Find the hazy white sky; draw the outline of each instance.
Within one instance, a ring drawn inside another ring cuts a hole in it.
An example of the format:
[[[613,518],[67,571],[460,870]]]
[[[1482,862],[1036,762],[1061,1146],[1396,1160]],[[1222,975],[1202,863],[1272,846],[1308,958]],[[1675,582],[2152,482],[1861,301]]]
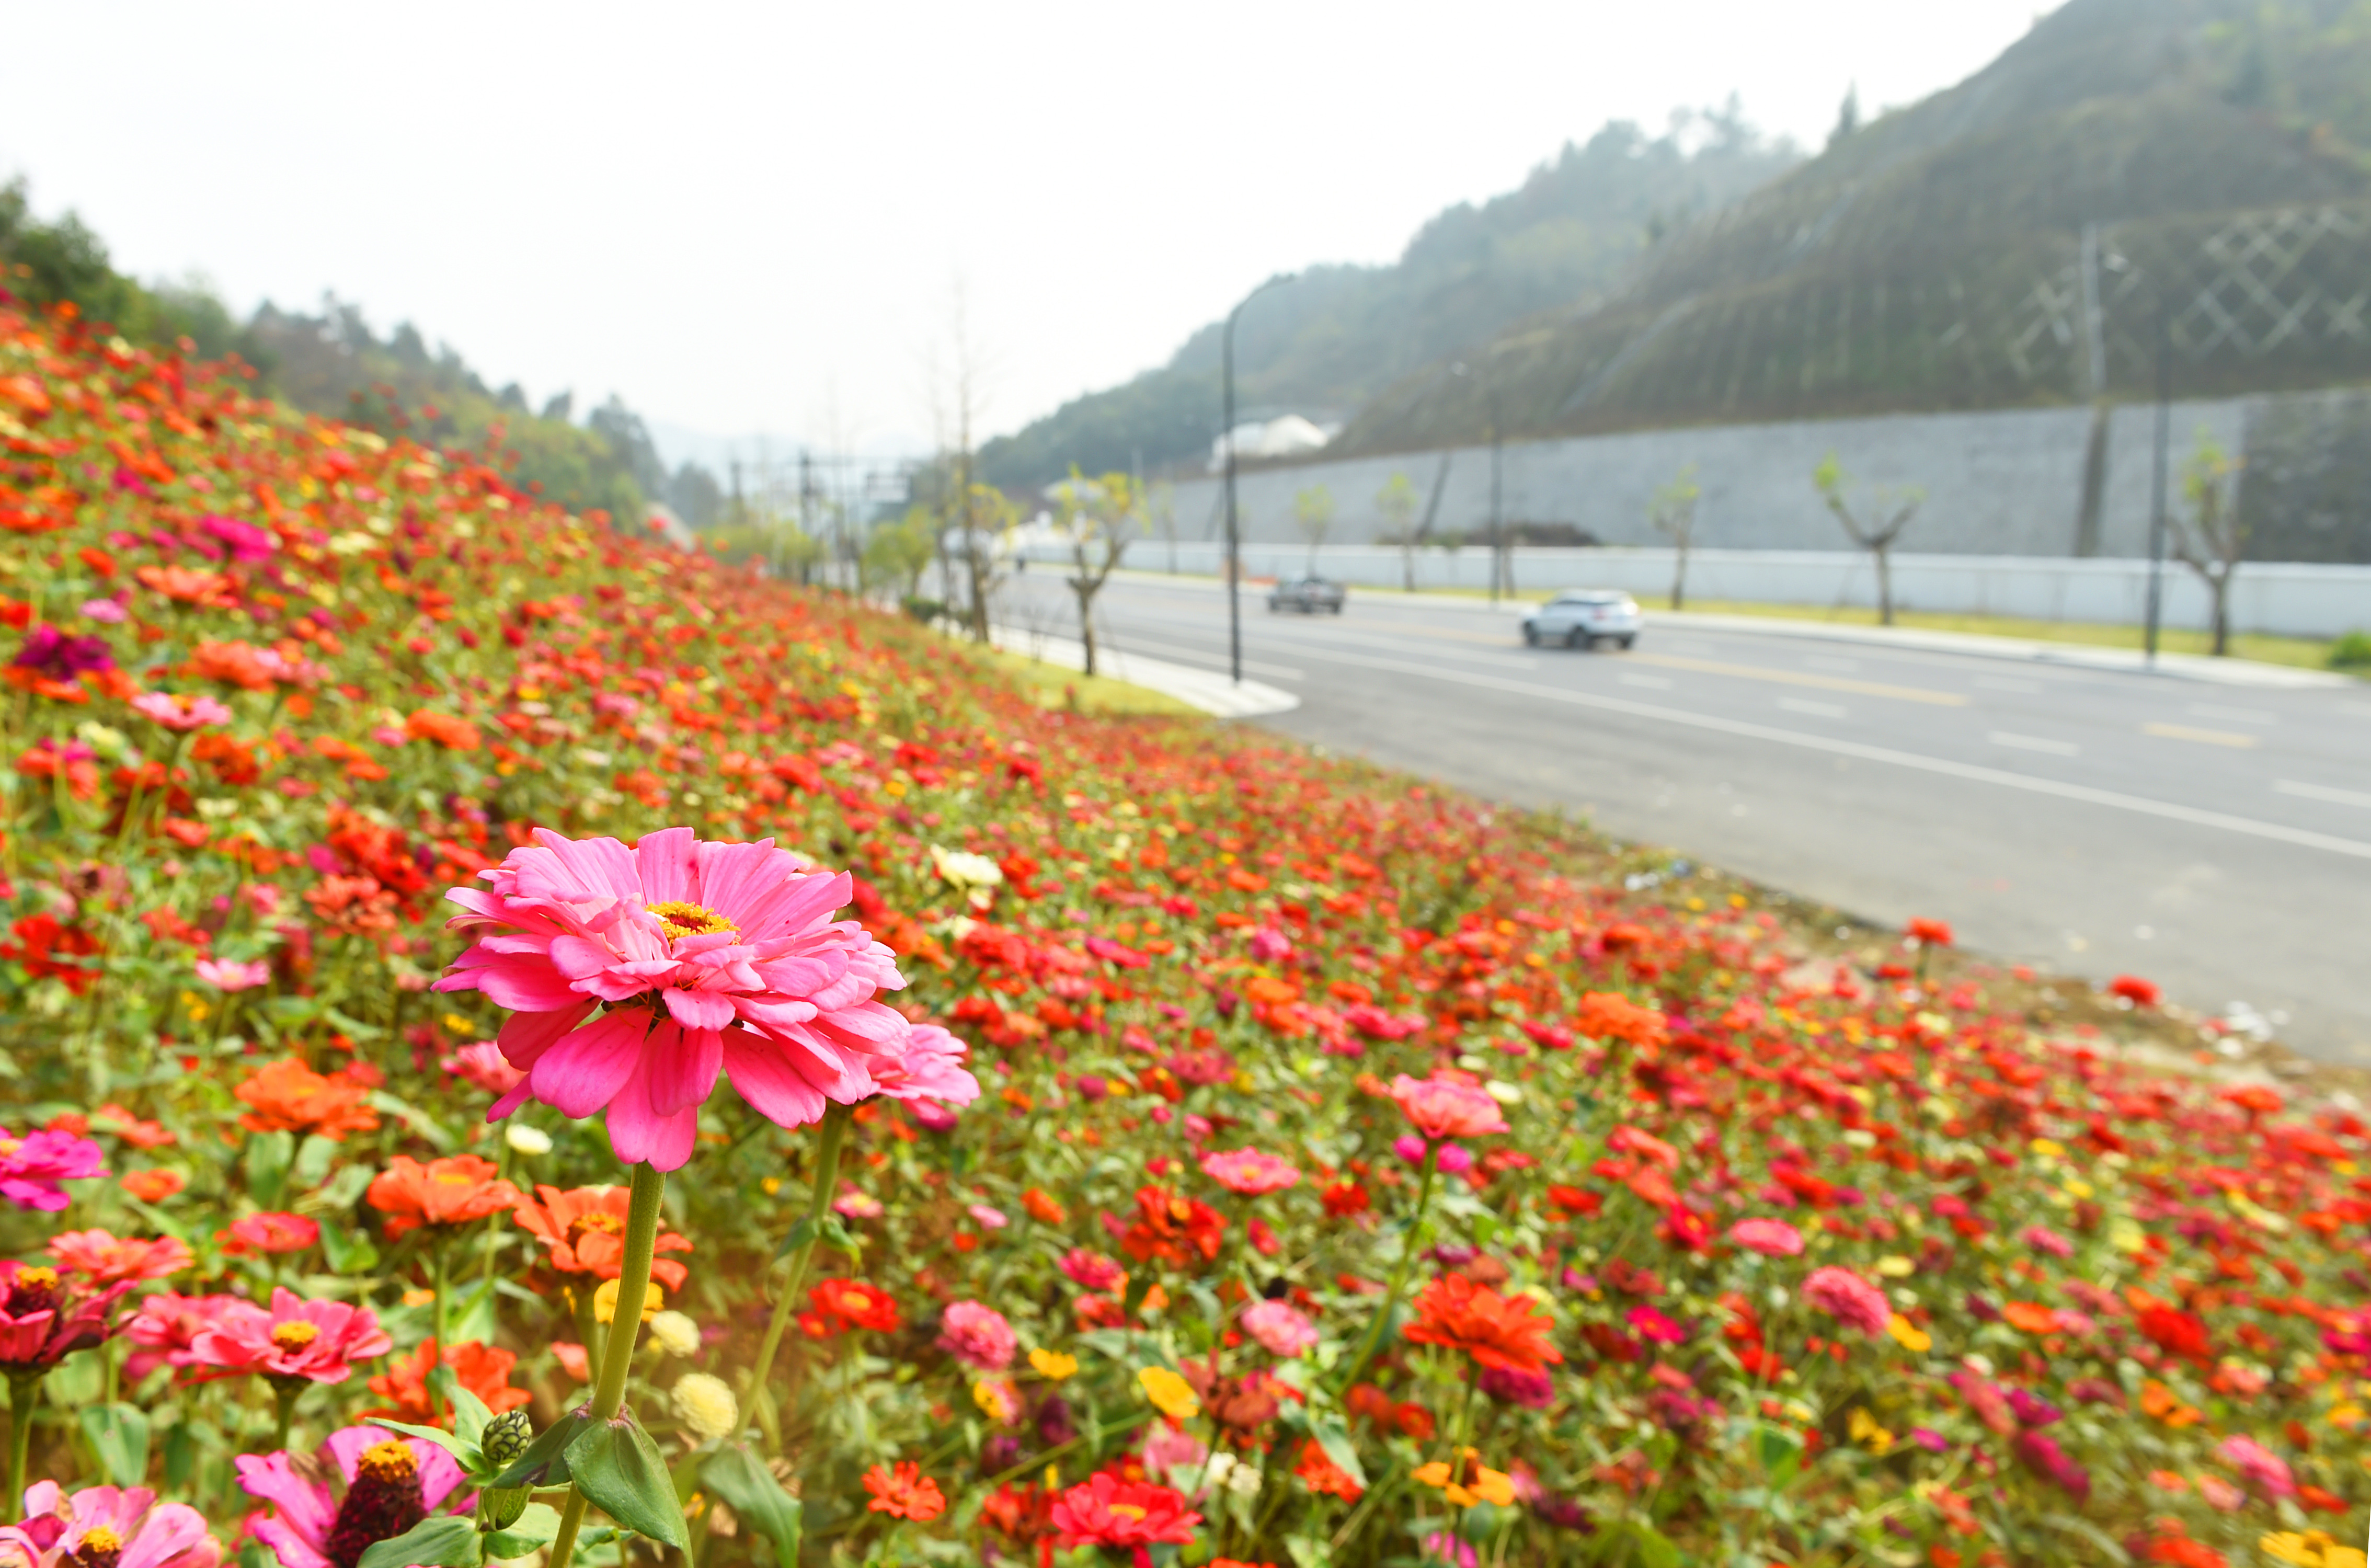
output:
[[[1164,360],[1186,334],[1271,272],[1321,261],[1386,261],[1434,211],[1513,187],[1534,164],[1614,117],[1660,129],[1670,110],[1741,94],[1749,119],[1816,147],[1852,81],[1867,108],[1908,102],[1971,74],[2028,29],[2036,0],[1828,0],[1564,4],[844,5],[79,5],[0,0],[0,176],[29,175],[38,212],[76,207],[136,274],[206,273],[242,311],[264,297],[306,308],[331,288],[384,329],[404,317],[460,350],[493,384],[518,378],[535,399],[573,387],[580,411],[614,390],[654,421],[726,434],[762,430],[881,448],[931,437],[930,352],[948,340],[956,277],[986,364],[987,428],[1001,431]]]

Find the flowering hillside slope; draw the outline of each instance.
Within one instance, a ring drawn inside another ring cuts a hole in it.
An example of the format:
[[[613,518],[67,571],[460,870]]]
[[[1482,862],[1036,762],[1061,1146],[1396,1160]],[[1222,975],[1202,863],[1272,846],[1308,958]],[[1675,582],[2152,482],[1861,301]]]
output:
[[[1551,830],[1221,728],[1047,714],[914,626],[662,551],[511,490],[484,466],[252,401],[237,378],[0,308],[0,612],[22,639],[6,673],[6,944],[0,947],[0,1363],[12,1389],[7,1562],[382,1568],[576,1555],[746,1562],[2022,1563],[2363,1563],[2371,1200],[2361,1122],[2136,1072],[2112,1051],[2046,1041],[1931,965],[1949,932],[1924,926],[1872,986],[1799,961],[1773,914],[1694,880],[1624,892]]]

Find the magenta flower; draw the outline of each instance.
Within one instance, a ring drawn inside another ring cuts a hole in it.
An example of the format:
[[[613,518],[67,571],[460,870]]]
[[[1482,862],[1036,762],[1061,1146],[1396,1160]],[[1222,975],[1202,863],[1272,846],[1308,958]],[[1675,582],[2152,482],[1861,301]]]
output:
[[[1742,1219],[1734,1224],[1728,1232],[1729,1239],[1739,1246],[1766,1256],[1796,1256],[1804,1251],[1805,1241],[1800,1232],[1789,1223],[1778,1219],[1754,1217]]]
[[[1199,1162],[1204,1172],[1231,1191],[1245,1196],[1263,1195],[1290,1187],[1301,1180],[1301,1171],[1285,1159],[1258,1150],[1246,1148],[1228,1152],[1205,1154]]]
[[[921,1024],[912,1028],[902,1057],[876,1060],[871,1068],[878,1092],[885,1097],[909,1102],[928,1102],[933,1106],[966,1105],[977,1100],[980,1091],[977,1078],[963,1065],[968,1054],[968,1044],[938,1024]]]
[[[2018,1458],[2029,1469],[2054,1483],[2079,1502],[2088,1498],[2092,1485],[2087,1469],[2065,1453],[2054,1438],[2043,1431],[2030,1429],[2018,1432],[2012,1444]]]
[[[1498,1402],[1538,1410],[1545,1409],[1554,1403],[1555,1389],[1552,1378],[1544,1371],[1528,1371],[1515,1367],[1488,1366],[1481,1369],[1477,1382],[1481,1391]]]
[[[195,1333],[191,1347],[195,1363],[231,1373],[256,1372],[273,1378],[325,1383],[343,1382],[352,1374],[351,1363],[383,1356],[393,1345],[370,1309],[341,1302],[306,1300],[282,1287],[275,1288],[270,1311],[249,1304],[243,1311],[223,1311]]]
[[[321,1453],[345,1478],[342,1502],[326,1482],[300,1473],[285,1449],[264,1456],[240,1455],[235,1459],[242,1490],[273,1505],[274,1513],[250,1515],[247,1530],[273,1550],[283,1568],[351,1568],[372,1544],[401,1535],[440,1508],[461,1486],[464,1472],[445,1449],[424,1440],[399,1438],[379,1428],[354,1425],[330,1434]],[[474,1505],[474,1495],[457,1501],[454,1512]]]
[[[1874,1338],[1884,1333],[1891,1317],[1891,1306],[1884,1292],[1846,1269],[1829,1265],[1814,1271],[1803,1284],[1802,1294],[1808,1303],[1837,1319],[1842,1324]]]
[[[851,897],[850,878],[808,870],[769,839],[751,844],[698,841],[688,827],[645,834],[632,848],[612,838],[573,841],[548,831],[482,875],[491,890],[455,888],[447,896],[466,910],[450,927],[484,933],[434,985],[439,991],[477,990],[514,1013],[498,1036],[504,1056],[529,1076],[488,1112],[496,1120],[532,1098],[578,1119],[604,1111],[617,1158],[674,1170],[690,1159],[700,1109],[722,1073],[758,1113],[789,1128],[820,1120],[827,1102],[855,1103],[879,1089],[873,1068],[902,1060],[912,1028],[875,993],[903,986],[892,951],[856,924],[828,918]]]
[[[54,679],[70,680],[87,672],[103,672],[116,667],[110,647],[103,638],[93,636],[69,636],[50,621],[32,627],[12,663]]]
[[[2286,1461],[2244,1435],[2226,1437],[2215,1451],[2218,1457],[2229,1464],[2268,1498],[2278,1499],[2295,1495],[2297,1490],[2292,1470]]]
[[[62,1181],[88,1179],[104,1175],[103,1152],[96,1141],[64,1133],[34,1130],[19,1140],[0,1130],[0,1195],[22,1208],[53,1212],[64,1209],[70,1200],[59,1185]]]
[[[100,1486],[81,1489],[69,1496],[55,1482],[44,1480],[27,1488],[24,1498],[25,1518],[21,1523],[0,1528],[0,1560],[23,1568],[214,1568],[225,1555],[196,1508],[178,1503],[158,1505],[152,1491]]]
[[[270,963],[263,961],[236,961],[202,958],[195,962],[194,968],[198,977],[226,994],[253,988],[269,983],[272,974]]]
[[[998,1311],[974,1299],[950,1304],[943,1315],[938,1345],[962,1362],[984,1371],[1000,1372],[1010,1366],[1017,1349],[1017,1339],[1008,1320]]]
[[[132,1281],[121,1281],[95,1291],[86,1291],[63,1280],[57,1268],[10,1262],[0,1262],[0,1371],[12,1377],[46,1372],[70,1353],[99,1344],[111,1335],[107,1314],[117,1299],[132,1289]]]
[[[229,722],[233,716],[229,709],[211,697],[149,692],[131,698],[130,707],[168,730],[182,732]]]
[[[1097,1291],[1117,1289],[1127,1278],[1125,1271],[1112,1259],[1086,1249],[1073,1247],[1058,1261],[1058,1266],[1072,1281],[1087,1290]]]
[[[2020,1239],[2028,1246],[2056,1258],[2062,1259],[2071,1256],[2075,1247],[2070,1239],[2042,1226],[2035,1225],[2027,1227],[2020,1234]]]
[[[1263,1299],[1243,1311],[1241,1320],[1243,1329],[1272,1354],[1284,1359],[1298,1358],[1315,1346],[1321,1336],[1310,1319],[1287,1302]]]
[[[1665,1344],[1676,1344],[1686,1339],[1685,1330],[1677,1321],[1652,1307],[1642,1304],[1630,1308],[1625,1319],[1633,1330],[1644,1339]]]

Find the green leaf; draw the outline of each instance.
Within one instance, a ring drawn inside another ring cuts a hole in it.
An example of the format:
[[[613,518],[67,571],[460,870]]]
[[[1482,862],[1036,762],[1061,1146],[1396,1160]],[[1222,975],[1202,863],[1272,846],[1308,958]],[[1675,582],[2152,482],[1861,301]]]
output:
[[[370,1423],[409,1436],[432,1442],[444,1448],[462,1463],[466,1470],[476,1459],[476,1445],[472,1442],[465,1442],[454,1435],[437,1428],[404,1423],[387,1418],[371,1418]]]
[[[285,1130],[250,1134],[243,1160],[246,1185],[249,1195],[260,1209],[272,1210],[281,1207],[295,1148],[293,1136]]]
[[[1311,1433],[1332,1462],[1345,1472],[1362,1489],[1369,1485],[1368,1478],[1344,1421],[1338,1413],[1327,1412],[1313,1415],[1310,1424]]]
[[[466,1516],[436,1516],[426,1519],[400,1536],[375,1543],[364,1551],[355,1568],[475,1568],[482,1562],[481,1541],[473,1521]]]
[[[325,1259],[331,1272],[338,1274],[357,1274],[369,1272],[378,1264],[380,1256],[375,1245],[366,1234],[358,1233],[352,1236],[333,1222],[324,1221],[320,1225],[320,1240]]]
[[[678,1550],[684,1548],[683,1516],[665,1465],[650,1435],[628,1416],[604,1422],[589,1421],[563,1456],[579,1492],[620,1525]]]
[[[733,1508],[735,1514],[772,1542],[777,1568],[796,1568],[803,1521],[803,1504],[788,1495],[772,1474],[742,1445],[719,1448],[702,1462],[701,1482]]]
[[[332,1160],[341,1146],[325,1137],[316,1135],[307,1136],[298,1147],[291,1170],[292,1177],[300,1191],[317,1189],[328,1179]]]
[[[1628,1521],[1622,1527],[1636,1543],[1637,1549],[1632,1560],[1642,1568],[1680,1568],[1683,1560],[1677,1545],[1649,1525],[1636,1521]]]
[[[383,1090],[375,1090],[368,1096],[368,1103],[376,1110],[403,1121],[434,1146],[440,1153],[448,1153],[457,1145],[455,1136],[442,1124],[423,1112],[399,1098]]]
[[[817,1231],[815,1221],[811,1217],[802,1217],[791,1227],[773,1255],[773,1261],[777,1262],[815,1240]]]
[[[566,1452],[571,1444],[593,1423],[582,1407],[549,1426],[515,1462],[490,1484],[505,1487],[567,1484],[572,1477]]]
[[[560,1512],[547,1505],[530,1503],[519,1517],[504,1529],[488,1535],[483,1544],[485,1557],[490,1562],[500,1562],[527,1556],[556,1539],[561,1519]]]
[[[487,1424],[494,1414],[480,1398],[461,1385],[449,1367],[440,1366],[435,1372],[447,1376],[452,1382],[442,1390],[454,1409],[456,1435],[474,1451]],[[462,1343],[457,1334],[456,1343]]]
[[[449,1308],[449,1332],[452,1342],[457,1345],[472,1340],[490,1344],[494,1342],[498,1330],[494,1308],[494,1291],[481,1281],[478,1286],[454,1293]]]
[[[117,1403],[85,1407],[78,1412],[78,1421],[110,1484],[126,1488],[139,1486],[146,1472],[151,1426],[147,1415],[134,1405]]]

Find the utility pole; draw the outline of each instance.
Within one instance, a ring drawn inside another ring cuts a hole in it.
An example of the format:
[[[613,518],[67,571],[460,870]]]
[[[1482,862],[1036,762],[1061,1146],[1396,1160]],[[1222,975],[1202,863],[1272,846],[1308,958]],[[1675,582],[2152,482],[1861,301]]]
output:
[[[1229,314],[1222,333],[1222,409],[1225,468],[1224,490],[1227,533],[1227,579],[1230,640],[1230,666],[1232,682],[1239,686],[1242,680],[1242,654],[1240,597],[1241,563],[1239,518],[1237,502],[1237,460],[1235,432],[1234,365],[1233,340],[1237,322],[1244,307],[1262,292],[1290,280],[1293,274],[1279,272],[1255,287]]]
[[[2169,457],[2169,409],[2171,387],[2170,329],[2169,305],[2160,293],[2157,302],[2157,400],[2152,475],[2152,497],[2145,640],[2146,668],[2153,672],[2157,668],[2162,601],[2162,581],[2167,525],[2167,467]]]

